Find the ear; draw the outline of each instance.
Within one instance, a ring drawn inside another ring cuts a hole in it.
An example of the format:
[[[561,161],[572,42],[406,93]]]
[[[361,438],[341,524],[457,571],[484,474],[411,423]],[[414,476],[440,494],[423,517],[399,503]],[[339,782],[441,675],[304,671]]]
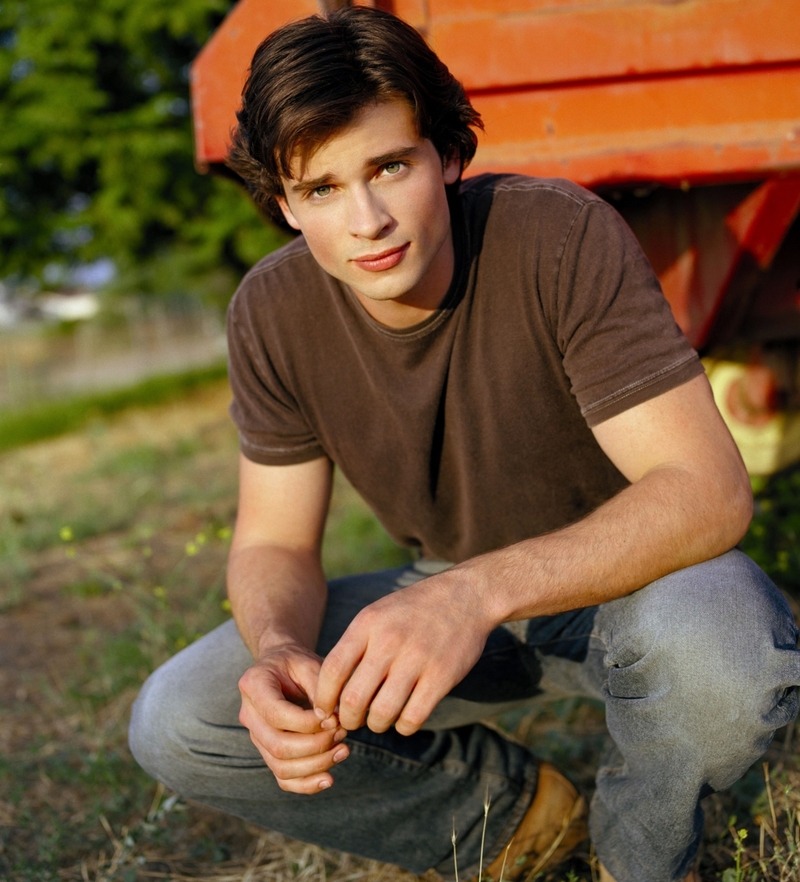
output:
[[[456,150],[451,150],[445,157],[443,163],[443,178],[446,185],[452,184],[458,181],[462,171],[460,153]]]
[[[283,214],[285,219],[289,226],[298,231],[300,231],[300,226],[289,207],[288,203],[285,196],[275,196],[276,201]]]

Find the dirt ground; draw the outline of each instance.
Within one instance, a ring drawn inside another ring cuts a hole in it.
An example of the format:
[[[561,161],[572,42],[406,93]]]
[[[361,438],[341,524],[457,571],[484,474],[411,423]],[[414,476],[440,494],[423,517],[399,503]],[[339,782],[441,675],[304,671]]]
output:
[[[112,593],[96,596],[66,593],[65,587],[77,583],[99,563],[103,569],[124,570],[137,553],[137,549],[120,541],[120,532],[100,533],[81,544],[80,554],[71,557],[64,541],[25,555],[26,575],[23,595],[0,614],[0,703],[6,710],[0,717],[0,752],[13,752],[26,740],[52,729],[55,736],[69,721],[51,717],[52,706],[42,707],[41,691],[48,683],[55,693],[64,691],[64,673],[74,669],[78,634],[94,631],[118,630],[132,619],[133,611],[128,598]],[[72,481],[117,451],[133,450],[143,445],[167,450],[184,438],[216,436],[231,457],[228,465],[219,454],[205,468],[226,468],[233,487],[236,440],[226,412],[229,395],[225,385],[217,385],[183,401],[162,408],[131,411],[114,422],[87,431],[13,451],[0,458],[0,509],[12,523],[26,524],[32,518],[50,516],[54,533],[61,527],[55,518],[64,507],[64,497],[77,492]],[[176,518],[165,511],[162,537],[151,543],[156,556],[167,555],[182,536],[201,526],[201,518],[189,510]],[[114,495],[135,492],[123,475],[107,492]],[[208,567],[217,574],[222,562],[218,554]]]
[[[173,404],[127,412],[74,434],[0,455],[0,881],[14,882],[136,882],[155,879],[202,879],[208,882],[379,882],[413,882],[413,877],[392,868],[292,842],[171,797],[136,767],[125,746],[125,731],[131,703],[147,671],[225,616],[223,578],[230,532],[235,514],[237,438],[226,411],[230,393],[223,382],[200,390]],[[704,879],[744,882],[770,879],[793,882],[800,878],[800,779],[791,728],[782,732],[767,757],[770,785],[760,763],[729,793],[706,800],[708,818],[702,851]],[[566,702],[507,723],[543,757],[565,766],[588,791],[606,739],[602,710],[590,703]],[[332,506],[342,528],[329,544],[332,558],[345,571],[353,565],[346,545],[375,546],[376,559],[364,559],[366,570],[389,552],[353,492],[340,482]],[[588,882],[597,874],[587,850],[552,881]],[[736,840],[743,828],[750,838]]]

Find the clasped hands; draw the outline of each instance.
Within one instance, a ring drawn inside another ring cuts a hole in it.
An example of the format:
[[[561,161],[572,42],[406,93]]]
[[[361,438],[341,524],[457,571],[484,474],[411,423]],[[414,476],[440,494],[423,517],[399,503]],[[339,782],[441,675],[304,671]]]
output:
[[[243,702],[239,717],[283,791],[311,794],[332,786],[331,768],[349,757],[349,747],[342,743],[348,732],[366,724],[373,732],[384,732],[394,724],[400,735],[411,735],[420,728],[441,699],[469,672],[479,657],[494,625],[482,604],[467,592],[453,591],[452,569],[391,594],[362,609],[324,660],[298,643],[290,642],[269,648],[239,681]]]

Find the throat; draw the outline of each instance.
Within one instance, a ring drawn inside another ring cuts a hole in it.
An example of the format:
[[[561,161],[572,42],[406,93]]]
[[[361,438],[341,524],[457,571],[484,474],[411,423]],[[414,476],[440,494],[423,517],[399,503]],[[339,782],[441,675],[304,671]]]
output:
[[[361,294],[357,291],[353,290],[354,295],[367,313],[380,324],[398,330],[408,328],[423,322],[437,311],[438,305],[432,308],[403,303],[396,300],[388,300],[384,301],[374,300]]]

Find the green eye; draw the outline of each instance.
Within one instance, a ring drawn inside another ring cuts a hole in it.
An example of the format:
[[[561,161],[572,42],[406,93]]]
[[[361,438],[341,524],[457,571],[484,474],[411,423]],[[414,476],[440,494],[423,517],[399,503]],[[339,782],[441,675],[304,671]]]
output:
[[[324,185],[319,187],[315,188],[313,192],[315,196],[324,197],[328,195],[331,191],[331,187],[328,185]]]
[[[392,175],[398,173],[402,167],[402,163],[398,162],[390,162],[385,165],[384,169],[388,174]]]

